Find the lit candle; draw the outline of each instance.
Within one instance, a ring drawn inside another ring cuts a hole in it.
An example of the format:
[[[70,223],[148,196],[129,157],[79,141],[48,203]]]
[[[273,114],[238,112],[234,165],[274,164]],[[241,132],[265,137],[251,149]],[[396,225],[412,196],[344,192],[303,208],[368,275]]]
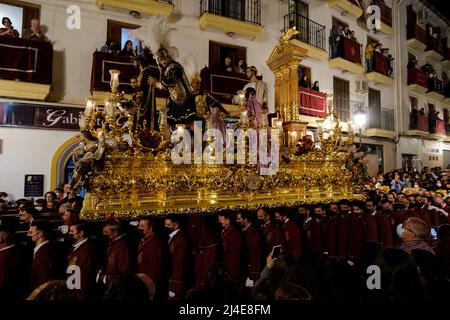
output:
[[[166,125],[167,123],[167,117],[166,113],[161,111],[160,114],[160,119],[159,124],[162,125]]]
[[[276,127],[280,129],[281,131],[282,127],[282,123],[283,124],[282,120],[277,120],[275,123]]]
[[[115,107],[112,101],[110,100],[105,100],[105,108],[106,114],[110,117],[114,116],[115,108]]]
[[[84,113],[83,115],[82,113],[79,119],[79,126],[81,130],[84,130],[86,126],[86,121]]]
[[[87,101],[85,111],[85,116],[89,118],[92,114],[94,107],[94,103],[91,98],[88,98]]]
[[[248,116],[247,111],[242,111],[241,114],[241,120],[242,124],[246,125],[247,123],[248,125]]]
[[[111,74],[111,79],[110,84],[112,89],[117,89],[119,86],[119,76],[121,72],[118,70],[111,69],[113,70],[109,70],[110,76]]]
[[[242,92],[240,95],[239,93],[239,105],[242,106],[244,105],[244,100],[245,96]]]

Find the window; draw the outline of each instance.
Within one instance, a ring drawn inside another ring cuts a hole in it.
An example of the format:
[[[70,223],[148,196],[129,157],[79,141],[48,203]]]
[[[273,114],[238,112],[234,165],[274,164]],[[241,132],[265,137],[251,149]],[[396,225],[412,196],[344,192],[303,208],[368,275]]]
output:
[[[36,18],[40,20],[40,10],[41,6],[34,4],[21,1],[11,0],[2,0],[0,4],[0,17],[9,17],[11,20],[14,27],[19,33],[21,36],[23,28],[24,29],[30,28],[31,20]]]
[[[334,107],[337,113],[339,120],[346,121],[350,119],[350,100],[349,98],[350,94],[349,85],[349,81],[348,81],[334,77],[333,80],[333,88],[334,94],[333,99]]]
[[[120,45],[120,50],[124,48],[126,41],[132,40],[134,49],[138,44],[138,40],[134,39],[128,35],[128,32],[135,29],[140,28],[140,26],[132,24],[120,22],[121,21],[108,20],[107,25],[107,39],[105,39],[105,43],[108,40],[113,40],[116,44]]]
[[[298,71],[298,76],[299,84],[300,86],[300,81],[303,77],[305,74],[308,78],[307,83],[309,88],[311,88],[312,84],[311,75],[311,69],[307,67],[300,65],[299,64]]]
[[[369,128],[381,128],[381,95],[380,91],[369,88]]]
[[[212,69],[219,69],[224,66],[224,61],[227,56],[231,57],[233,66],[236,66],[239,59],[244,59],[244,63],[248,63],[246,57],[246,47],[237,46],[211,41],[209,43],[209,67]]]

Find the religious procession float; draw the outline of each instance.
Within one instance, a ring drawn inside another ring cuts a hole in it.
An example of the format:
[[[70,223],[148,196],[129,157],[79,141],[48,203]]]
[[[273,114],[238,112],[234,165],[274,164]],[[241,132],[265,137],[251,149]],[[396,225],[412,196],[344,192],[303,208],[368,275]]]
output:
[[[172,53],[167,38],[171,29],[164,17],[155,17],[148,27],[132,31],[154,55],[161,73],[158,79],[146,73],[148,69],[139,57],[135,59],[140,75],[133,86],[135,90],[130,100],[118,91],[120,72],[111,69],[111,97],[102,103],[89,98],[80,125],[82,139],[79,147],[73,154],[76,164],[72,186],[86,188],[87,192],[80,218],[87,220],[102,220],[107,218],[130,219],[145,215],[215,213],[225,210],[252,210],[262,206],[271,208],[296,206],[304,203],[327,202],[358,198],[352,192],[360,170],[353,143],[353,135],[351,131],[345,136],[333,108],[331,94],[327,99],[327,116],[318,121],[317,137],[313,140],[306,135],[306,122],[300,122],[298,86],[298,65],[305,56],[303,49],[293,46],[290,41],[297,33],[294,28],[282,35],[266,63],[275,75],[275,105],[276,117],[269,122],[264,104],[259,98],[259,84],[237,94],[236,99],[241,111],[239,120],[226,126],[223,106],[210,95],[199,90],[200,77],[191,60]],[[155,108],[154,89],[168,90],[167,108]]]

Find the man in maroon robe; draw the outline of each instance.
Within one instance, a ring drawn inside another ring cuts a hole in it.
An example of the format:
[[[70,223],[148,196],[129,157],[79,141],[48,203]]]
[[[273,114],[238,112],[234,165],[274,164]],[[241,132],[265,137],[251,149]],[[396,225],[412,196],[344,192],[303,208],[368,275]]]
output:
[[[318,253],[322,253],[322,238],[321,225],[320,221],[325,214],[324,208],[320,204],[316,204],[313,208],[313,212],[311,212],[309,216],[304,223],[304,230],[306,234],[307,246],[307,250],[314,251]]]
[[[322,238],[322,249],[323,253],[331,257],[335,257],[337,252],[337,234],[336,217],[338,210],[338,206],[335,202],[329,205],[328,209],[325,213],[325,217],[321,220]]]
[[[131,271],[130,250],[129,245],[124,236],[120,223],[116,222],[108,222],[103,229],[103,235],[107,237],[110,242],[109,242],[106,253],[106,267],[105,276],[103,281],[109,288],[113,281],[118,278],[121,274],[126,273]]]
[[[353,261],[357,255],[361,246],[363,237],[363,226],[361,220],[363,213],[364,208],[364,204],[360,201],[354,201],[352,204],[352,209],[351,213],[347,216],[347,222],[349,229],[349,237],[348,258]]]
[[[247,275],[249,279],[254,281],[258,280],[261,272],[263,268],[263,242],[261,236],[259,232],[252,224],[252,216],[250,212],[246,211],[242,211],[237,214],[237,222],[241,224],[245,238],[248,270]]]
[[[276,212],[275,217],[276,219],[283,222],[283,230],[286,241],[287,251],[292,253],[298,259],[301,255],[301,235],[300,230],[294,222],[289,219],[289,214],[285,211],[281,212]]]
[[[339,211],[335,218],[336,222],[337,240],[337,255],[340,257],[347,257],[348,251],[349,240],[350,232],[349,227],[347,223],[347,218],[349,214],[350,206],[350,202],[347,200],[341,200],[339,203]]]
[[[47,282],[56,278],[57,271],[56,248],[49,242],[48,237],[49,227],[45,221],[33,220],[28,231],[28,235],[35,244],[33,256],[31,275],[31,287],[33,290],[42,284]]]
[[[240,271],[242,248],[243,245],[241,233],[233,226],[232,221],[232,217],[230,213],[226,212],[220,212],[218,218],[219,222],[223,228],[222,234],[223,254],[223,262],[227,267],[230,274],[235,282],[240,282]]]
[[[381,201],[381,210],[377,211],[375,217],[377,221],[379,233],[379,240],[380,244],[384,247],[392,247],[393,245],[393,237],[392,226],[390,222],[390,218],[389,211],[383,209],[383,204],[388,202],[388,206],[391,206],[390,202],[386,199],[385,199]]]
[[[169,282],[169,300],[180,300],[184,299],[185,284],[185,280],[188,263],[189,251],[189,246],[188,241],[180,228],[180,222],[177,216],[173,215],[165,219],[165,227],[169,235],[169,250],[171,266]]]
[[[272,250],[274,246],[279,246],[280,244],[283,248],[285,245],[285,241],[282,230],[278,225],[274,223],[274,215],[269,212],[266,208],[259,208],[257,211],[257,215],[258,221],[261,226],[262,234],[264,235],[266,252],[266,256],[268,256]]]
[[[74,244],[72,245],[72,249],[67,258],[67,269],[71,266],[78,266],[80,271],[81,281],[80,279],[81,289],[75,289],[76,296],[80,299],[90,299],[95,294],[95,280],[98,267],[97,253],[93,245],[88,238],[88,228],[86,224],[82,223],[76,223],[78,224],[71,225],[69,233],[74,240]],[[71,272],[68,275],[70,280]]]
[[[376,215],[377,213],[374,199],[367,199],[365,205],[365,211],[362,216],[361,220],[363,225],[363,241],[370,242],[374,242],[379,243],[379,228],[377,219]]]
[[[142,233],[143,237],[140,242],[138,247],[137,262],[137,272],[146,274],[154,283],[158,291],[162,283],[162,279],[164,264],[164,247],[162,242],[153,230],[153,222],[151,218],[147,217],[144,217],[139,220],[138,229]]]
[[[195,257],[194,269],[196,276],[195,288],[200,289],[204,287],[206,279],[207,273],[211,265],[215,263],[217,256],[218,242],[208,219],[209,218],[202,215],[190,215],[188,218],[186,230],[189,238],[192,244],[192,252]]]

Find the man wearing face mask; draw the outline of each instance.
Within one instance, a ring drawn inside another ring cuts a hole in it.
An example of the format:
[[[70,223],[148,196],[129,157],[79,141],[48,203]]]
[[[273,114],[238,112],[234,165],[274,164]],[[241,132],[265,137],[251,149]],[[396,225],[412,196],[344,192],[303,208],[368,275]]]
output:
[[[432,198],[430,197],[422,196],[419,203],[420,207],[420,219],[421,219],[426,223],[427,227],[429,227],[434,226],[433,221],[434,223],[434,215],[437,213],[438,217],[440,216],[435,209],[431,208]]]
[[[127,272],[131,271],[130,256],[130,249],[128,243],[125,239],[125,235],[122,231],[122,227],[118,221],[107,222],[103,229],[103,234],[109,241],[106,254],[106,271],[104,275],[100,275],[100,280],[109,287],[110,287],[114,279]]]
[[[434,250],[424,241],[427,237],[428,233],[428,229],[424,221],[417,218],[414,217],[407,219],[403,225],[399,225],[399,227],[397,230],[399,236],[401,237],[402,241],[400,248],[411,254],[412,250],[416,249],[428,251],[435,254]]]
[[[33,257],[31,275],[31,286],[33,290],[42,284],[56,278],[57,271],[56,260],[57,262],[56,251],[53,245],[49,243],[48,236],[49,228],[45,221],[35,220],[31,223],[27,236],[35,243]]]
[[[164,248],[162,242],[153,230],[153,221],[148,217],[144,217],[139,220],[138,229],[143,237],[140,242],[138,247],[137,266],[137,272],[145,274],[152,279],[159,293],[162,283],[162,277],[164,265]]]
[[[274,219],[272,214],[265,208],[260,207],[257,211],[257,216],[260,227],[264,236],[265,241],[266,253],[266,257],[271,252],[273,247],[280,245],[284,247],[285,243],[284,242],[283,231],[282,233],[281,227],[273,222]]]
[[[20,265],[21,265],[19,249],[14,242],[14,235],[12,231],[3,226],[0,226],[0,297],[1,301],[19,298],[20,290],[19,282],[23,276],[19,271]]]
[[[72,238],[74,243],[68,256],[67,261],[67,268],[74,265],[78,266],[80,270],[81,281],[80,279],[81,288],[74,291],[76,296],[81,300],[88,299],[93,296],[95,289],[95,280],[97,268],[98,266],[96,257],[97,257],[96,251],[93,245],[88,238],[88,225],[81,223],[71,225],[69,234]]]
[[[181,230],[179,217],[173,215],[165,219],[165,226],[166,230],[169,235],[169,241],[168,241],[171,266],[169,284],[169,300],[180,300],[184,298],[185,283],[184,283],[186,275],[189,252],[189,247],[187,239]]]
[[[242,237],[240,232],[233,226],[231,213],[227,212],[220,212],[218,218],[219,223],[223,226],[222,234],[223,254],[223,261],[229,271],[235,282],[239,282],[240,278],[240,270],[242,247]]]
[[[362,217],[364,209],[364,204],[360,201],[354,201],[352,204],[352,209],[351,213],[347,216],[347,221],[349,228],[349,239],[348,256],[349,260],[354,261],[355,257],[357,257],[358,252],[362,242],[363,236],[363,230]]]

